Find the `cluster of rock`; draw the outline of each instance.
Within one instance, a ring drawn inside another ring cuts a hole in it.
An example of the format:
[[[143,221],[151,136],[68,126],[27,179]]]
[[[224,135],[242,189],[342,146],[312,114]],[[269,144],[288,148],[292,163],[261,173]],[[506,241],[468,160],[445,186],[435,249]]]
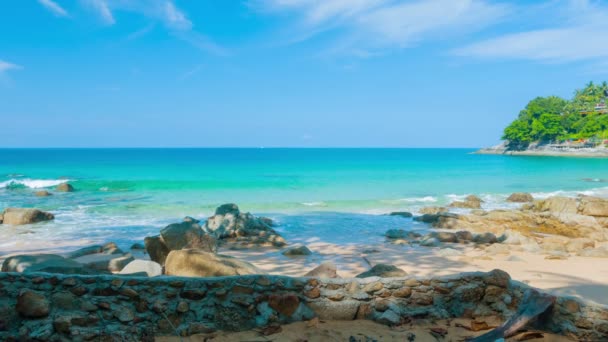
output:
[[[492,233],[498,236],[504,236],[505,243],[523,245],[524,249],[534,252],[544,251],[557,257],[566,257],[571,253],[583,256],[608,257],[608,200],[589,196],[580,196],[573,198],[555,196],[525,204],[521,208],[512,210],[493,210],[489,211],[475,210],[465,214],[459,214],[442,211],[443,208],[430,208],[423,210],[427,213],[414,219],[431,224],[433,228],[448,229],[466,229],[474,232],[485,233]],[[523,194],[514,194],[512,201],[521,202],[531,199]]]
[[[56,186],[55,191],[60,192],[71,192],[75,191],[74,187],[71,184],[67,183],[63,183]],[[52,195],[52,193],[47,190],[39,190],[34,193],[35,196],[40,197],[47,197]]]
[[[210,333],[217,330],[240,331],[317,318],[323,320],[350,320],[367,319],[389,325],[396,325],[422,318],[433,319],[460,318],[478,321],[491,320],[503,321],[513,316],[526,305],[526,295],[535,291],[512,280],[504,271],[495,270],[487,273],[466,273],[450,277],[418,279],[412,277],[348,279],[298,278],[259,275],[212,278],[188,278],[166,277],[149,278],[104,276],[70,276],[60,275],[0,273],[0,340],[10,341],[25,340],[153,340],[154,336],[171,335],[187,336],[199,333]],[[608,308],[585,303],[573,298],[556,298],[552,307],[535,328],[572,337],[579,340],[604,340],[608,335]]]
[[[34,223],[52,220],[54,219],[54,215],[48,212],[45,212],[37,209],[29,208],[6,208],[0,215],[0,224],[17,225],[31,224]]]
[[[393,243],[398,244],[418,244],[425,247],[437,247],[444,243],[464,243],[487,244],[492,244],[500,242],[503,238],[496,237],[494,234],[487,232],[478,234],[474,234],[468,231],[447,232],[445,231],[432,232],[426,235],[422,235],[416,232],[403,230],[404,229],[390,229],[385,234],[386,238]]]
[[[462,201],[456,201],[452,202],[449,206],[453,208],[479,209],[481,208],[481,203],[485,202],[482,199],[475,195],[469,195]]]

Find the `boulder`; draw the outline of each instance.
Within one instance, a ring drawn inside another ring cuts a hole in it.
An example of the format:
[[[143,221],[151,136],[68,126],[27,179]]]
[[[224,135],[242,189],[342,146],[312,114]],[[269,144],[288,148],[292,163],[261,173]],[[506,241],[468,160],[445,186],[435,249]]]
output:
[[[101,253],[103,252],[103,247],[100,245],[92,245],[94,246],[90,246],[82,248],[81,248],[68,254],[68,258],[72,259],[81,257],[87,255]]]
[[[258,274],[262,273],[256,267],[249,263],[232,257],[206,252],[208,251],[193,249],[170,251],[165,262],[165,273],[168,275],[192,277],[208,277]]]
[[[183,222],[194,223],[200,223],[200,220],[194,218],[189,216],[185,216],[187,217],[184,217]]]
[[[578,208],[580,214],[589,216],[600,217],[608,217],[608,200],[600,198],[593,197],[587,196],[581,196],[580,199]]]
[[[371,268],[371,269],[356,276],[358,278],[365,278],[377,276],[382,278],[403,277],[409,273],[393,265],[385,264],[377,264]]]
[[[420,242],[420,246],[429,247],[437,247],[442,243],[436,238],[427,236],[427,238],[422,239]]]
[[[476,234],[473,239],[473,242],[480,244],[494,244],[498,242],[497,236],[492,233],[487,232],[480,234]]]
[[[450,243],[454,243],[458,241],[457,237],[455,233],[447,232],[433,232],[429,234],[428,233],[427,239],[430,238],[435,238],[441,242],[443,243],[447,242]]]
[[[507,202],[520,203],[530,202],[534,201],[534,200],[533,196],[529,193],[521,192],[515,192],[517,193],[512,193],[506,200]]]
[[[479,209],[481,208],[481,204],[483,201],[478,197],[474,195],[470,195],[466,197],[464,201],[455,201],[450,204],[449,207],[458,208],[475,209]]]
[[[295,246],[285,250],[282,253],[283,255],[291,257],[298,256],[304,256],[311,255],[312,253],[309,248],[303,245],[299,246]]]
[[[119,273],[120,274],[145,275],[149,277],[153,277],[162,275],[162,266],[154,261],[142,260],[133,260],[124,267]]]
[[[91,273],[89,270],[85,269],[83,265],[77,262],[58,255],[48,254],[39,254],[35,255],[18,255],[9,257],[3,261],[1,272],[43,272],[69,274],[87,274]]]
[[[220,243],[231,243],[235,245],[246,246],[263,246],[282,247],[286,245],[285,240],[273,229],[267,224],[267,220],[258,218],[249,213],[241,213],[236,204],[224,204],[216,209],[215,215],[210,217],[206,222],[203,228],[204,232],[215,237]]]
[[[398,211],[400,212],[392,212],[388,215],[393,216],[398,216],[406,218],[410,218],[414,216],[413,215],[411,212],[402,211]]]
[[[143,244],[139,243],[135,243],[129,248],[132,250],[145,250],[145,246]]]
[[[577,253],[578,256],[586,257],[603,258],[608,258],[608,247],[604,246],[600,247],[591,249],[586,249],[582,250]]]
[[[129,254],[122,255],[118,254],[112,254],[98,253],[96,254],[92,254],[86,255],[73,259],[75,261],[80,263],[84,265],[88,268],[96,270],[114,272],[118,272],[122,270],[127,264],[134,260],[133,256]]]
[[[29,318],[42,318],[48,316],[50,309],[49,301],[47,300],[45,296],[37,292],[27,289],[21,289],[17,298],[16,310],[21,316]]]
[[[3,224],[16,225],[20,225],[29,224],[46,221],[53,220],[54,216],[53,214],[36,209],[28,208],[6,208],[3,213]]]
[[[56,186],[56,191],[61,192],[72,192],[75,190],[73,186],[71,184],[67,183],[63,183]]]
[[[44,190],[40,190],[33,193],[38,197],[47,197],[53,195],[48,191]]]
[[[337,268],[335,264],[331,262],[324,262],[305,274],[304,277],[327,278],[339,278],[337,272]]]
[[[401,229],[389,229],[385,234],[386,238],[391,239],[414,239],[418,238],[422,235],[416,232],[408,231]]]
[[[577,202],[575,198],[571,198],[558,196],[553,196],[543,200],[539,200],[534,202],[531,208],[533,211],[542,212],[567,213],[572,214],[578,214],[578,206]]]
[[[164,266],[166,258],[169,253],[169,249],[167,247],[163,242],[159,236],[153,236],[144,238],[144,243],[146,251],[149,255],[151,260],[156,262]]]
[[[458,242],[463,243],[473,241],[474,237],[474,236],[471,232],[467,231],[459,231],[455,233],[456,238]]]
[[[169,225],[160,231],[160,236],[162,241],[169,250],[191,249],[192,248],[205,250],[209,252],[216,252],[216,242],[215,238],[204,233],[204,232],[199,224],[194,222],[183,222]]]
[[[428,207],[425,207],[421,208],[418,212],[421,214],[438,214],[442,212],[448,212],[448,209],[445,207],[432,206]]]

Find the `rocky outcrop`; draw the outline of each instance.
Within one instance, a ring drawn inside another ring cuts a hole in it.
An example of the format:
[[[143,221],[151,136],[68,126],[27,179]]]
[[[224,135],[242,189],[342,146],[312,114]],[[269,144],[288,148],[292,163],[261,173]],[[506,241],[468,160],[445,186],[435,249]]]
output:
[[[229,256],[220,255],[197,249],[185,249],[170,252],[165,262],[165,274],[170,275],[192,277],[209,277],[258,274],[263,273],[251,264]]]
[[[212,236],[206,234],[198,223],[190,220],[179,223],[171,224],[160,231],[160,236],[162,241],[169,250],[192,249],[190,248],[202,249],[214,253],[217,249],[216,239]]]
[[[49,191],[43,190],[39,190],[41,191],[37,191],[34,193],[36,197],[47,197],[52,195]]]
[[[9,257],[4,260],[1,270],[3,272],[42,272],[68,274],[88,274],[95,273],[88,269],[82,264],[58,255],[48,254],[39,254],[35,255],[18,255]]]
[[[534,200],[533,196],[529,193],[522,192],[518,192],[516,193],[512,193],[506,200],[507,202],[520,203],[531,202]]]
[[[449,206],[455,208],[477,209],[481,209],[481,203],[483,203],[483,200],[477,196],[473,195],[469,195],[462,201],[456,201],[452,202]]]
[[[432,206],[428,207],[425,207],[421,208],[418,212],[421,214],[437,214],[443,212],[448,212],[448,208],[444,207]]]
[[[55,190],[59,192],[73,192],[75,189],[71,184],[67,183],[63,183],[56,186]]]
[[[156,262],[164,266],[166,258],[170,251],[161,239],[160,236],[151,236],[144,239],[144,243],[146,251],[149,255],[151,260]]]
[[[356,278],[380,277],[385,278],[403,277],[407,275],[407,272],[393,265],[385,264],[377,264],[371,268],[371,269],[356,276]]]
[[[433,320],[458,318],[463,320],[492,318],[498,325],[526,309],[532,288],[511,280],[505,272],[495,270],[487,273],[464,273],[453,276],[418,279],[413,277],[387,278],[326,279],[260,275],[214,278],[178,278],[174,277],[142,278],[122,276],[76,276],[0,273],[0,287],[2,291],[0,318],[4,325],[0,332],[0,340],[75,340],[80,338],[90,340],[153,340],[155,336],[172,335],[186,336],[198,333],[210,333],[218,330],[237,331],[266,327],[271,324],[280,324],[317,318],[324,320],[371,320],[384,324],[394,325],[410,322],[413,317]],[[560,297],[553,299],[551,309],[534,325],[535,330],[570,336],[573,340],[602,341],[607,339],[608,308],[569,297]]]
[[[291,257],[304,256],[311,255],[312,253],[309,248],[303,245],[299,245],[301,246],[294,246],[283,251],[282,254],[286,256]]]
[[[413,215],[411,212],[401,211],[397,211],[399,212],[393,212],[389,213],[389,216],[398,216],[406,218],[410,218],[414,216]]]
[[[249,247],[253,246],[274,247],[282,247],[286,245],[286,241],[272,228],[267,223],[267,219],[263,218],[259,218],[249,213],[242,213],[236,204],[224,204],[216,209],[215,215],[208,218],[203,228],[206,233],[215,237],[222,244],[231,244],[232,247]]]
[[[2,223],[10,225],[20,225],[29,224],[46,221],[53,220],[54,216],[53,214],[36,209],[28,208],[8,208],[3,211],[2,217]]]

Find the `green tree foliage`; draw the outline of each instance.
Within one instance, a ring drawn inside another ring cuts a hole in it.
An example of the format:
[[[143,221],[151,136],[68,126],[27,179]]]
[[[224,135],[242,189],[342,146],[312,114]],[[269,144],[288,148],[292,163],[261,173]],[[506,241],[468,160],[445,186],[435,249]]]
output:
[[[505,128],[502,139],[507,140],[510,147],[516,149],[523,149],[533,142],[553,142],[568,139],[575,139],[596,137],[601,138],[607,137],[608,127],[608,114],[594,112],[595,106],[603,99],[608,88],[608,84],[604,82],[598,86],[591,81],[586,87],[575,92],[573,99],[569,101],[555,96],[543,97],[538,97],[529,102],[525,108],[519,113],[518,118]]]

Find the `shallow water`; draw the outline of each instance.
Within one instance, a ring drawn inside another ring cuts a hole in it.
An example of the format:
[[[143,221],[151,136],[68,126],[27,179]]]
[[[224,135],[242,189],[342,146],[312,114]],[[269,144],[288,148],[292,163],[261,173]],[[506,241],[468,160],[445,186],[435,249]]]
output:
[[[123,246],[142,241],[146,235],[157,234],[160,228],[187,215],[203,218],[211,214],[217,205],[227,202],[237,202],[242,210],[271,216],[281,222],[279,229],[289,241],[304,241],[315,238],[332,243],[348,244],[380,240],[387,228],[423,229],[408,219],[377,215],[396,210],[415,211],[424,206],[443,205],[473,192],[485,199],[484,208],[510,207],[503,201],[514,191],[528,191],[539,197],[560,194],[572,196],[581,193],[608,197],[608,185],[601,180],[608,178],[608,160],[584,158],[520,157],[470,154],[471,149],[0,149],[0,207],[36,207],[56,213],[56,221],[25,227],[3,227],[0,231],[0,254],[15,253],[34,246],[69,248],[87,243],[116,241]],[[73,193],[56,193],[52,196],[40,198],[33,196],[35,189],[49,189],[67,180],[78,189]]]

